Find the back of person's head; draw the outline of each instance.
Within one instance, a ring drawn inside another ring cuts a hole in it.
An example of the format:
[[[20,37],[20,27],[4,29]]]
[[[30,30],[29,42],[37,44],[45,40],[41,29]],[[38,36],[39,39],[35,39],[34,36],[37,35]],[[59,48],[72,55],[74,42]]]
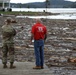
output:
[[[5,20],[7,23],[11,23],[12,22],[12,18],[11,17],[7,17],[7,19]]]
[[[41,19],[40,18],[36,18],[36,22],[37,22],[41,23]]]

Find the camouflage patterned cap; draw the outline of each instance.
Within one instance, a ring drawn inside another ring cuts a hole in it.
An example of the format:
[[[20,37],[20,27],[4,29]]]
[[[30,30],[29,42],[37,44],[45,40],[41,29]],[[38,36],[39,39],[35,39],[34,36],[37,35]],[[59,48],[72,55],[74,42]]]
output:
[[[6,22],[12,22],[12,18],[11,17],[7,17]]]

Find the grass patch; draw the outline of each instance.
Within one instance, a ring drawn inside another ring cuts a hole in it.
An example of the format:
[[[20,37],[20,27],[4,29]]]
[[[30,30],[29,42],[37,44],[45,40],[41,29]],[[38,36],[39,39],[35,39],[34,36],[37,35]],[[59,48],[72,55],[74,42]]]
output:
[[[13,12],[15,11],[11,12],[7,11],[6,12],[0,11],[0,14],[9,15],[37,15],[41,12],[23,12],[21,11],[22,12],[18,11]]]
[[[34,16],[38,16],[42,15],[40,16],[45,15],[45,16],[48,15],[58,15],[60,13],[54,13],[46,12],[48,13],[44,12],[36,12],[26,11],[28,12],[22,11],[11,11],[13,12],[8,11],[2,12],[4,11],[0,11],[0,14],[7,15],[23,15]]]

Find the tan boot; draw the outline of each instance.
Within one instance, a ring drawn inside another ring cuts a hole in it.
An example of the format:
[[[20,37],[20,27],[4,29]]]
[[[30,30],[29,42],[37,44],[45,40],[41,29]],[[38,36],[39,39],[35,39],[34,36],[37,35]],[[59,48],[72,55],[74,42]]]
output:
[[[13,66],[13,62],[11,63],[10,64],[10,69],[13,69],[17,67],[15,66]]]
[[[4,63],[3,68],[8,68],[6,64],[7,63]]]
[[[34,67],[32,68],[34,69],[41,69],[41,66],[36,66]]]

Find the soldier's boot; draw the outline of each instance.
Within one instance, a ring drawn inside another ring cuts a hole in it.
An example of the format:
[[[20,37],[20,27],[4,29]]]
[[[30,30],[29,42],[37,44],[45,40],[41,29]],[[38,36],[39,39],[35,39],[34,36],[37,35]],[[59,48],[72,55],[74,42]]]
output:
[[[13,69],[17,67],[13,65],[13,62],[11,62],[10,65],[10,69]]]
[[[4,63],[3,68],[8,68],[6,64],[7,63]]]

